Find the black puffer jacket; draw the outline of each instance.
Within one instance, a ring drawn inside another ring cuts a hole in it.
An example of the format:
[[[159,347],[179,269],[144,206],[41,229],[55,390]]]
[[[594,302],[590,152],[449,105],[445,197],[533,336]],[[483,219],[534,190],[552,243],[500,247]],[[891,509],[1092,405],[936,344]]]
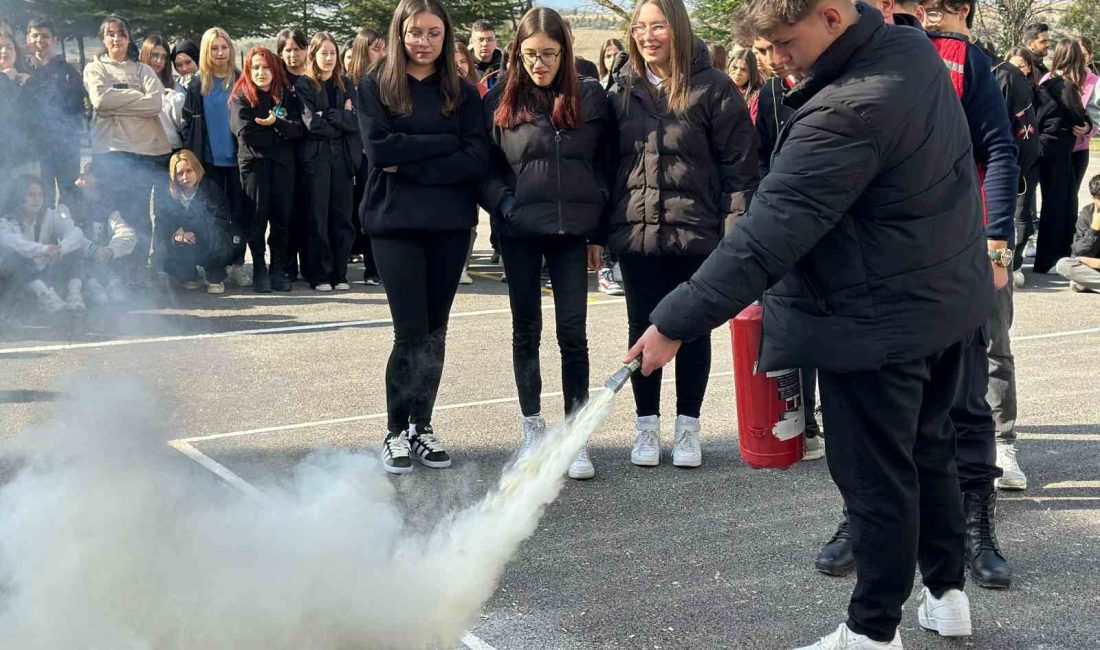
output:
[[[609,226],[608,245],[614,252],[650,255],[707,255],[714,249],[735,218],[742,214],[759,179],[754,128],[745,101],[729,76],[713,67],[703,41],[698,41],[691,66],[690,101],[682,116],[669,112],[665,94],[655,94],[643,71],[628,70],[616,83],[611,101],[619,132],[619,166],[612,186],[614,194]]]
[[[601,241],[602,224],[608,202],[605,155],[609,144],[606,140],[613,131],[609,123],[607,95],[594,79],[580,81],[582,123],[578,129],[557,130],[547,114],[539,115],[536,121],[505,129],[495,125],[493,117],[506,84],[498,84],[485,96],[484,114],[492,145],[490,176],[482,185],[481,204],[492,215],[494,232],[507,236],[578,235]]]
[[[988,318],[995,300],[977,176],[967,120],[942,60],[926,35],[910,28],[885,25],[879,11],[859,3],[860,19],[832,44],[785,100],[795,111],[780,134],[770,173],[761,182],[745,215],[690,281],[675,289],[653,312],[650,318],[664,334],[680,340],[694,339],[729,319],[771,287],[765,297],[761,369],[768,370],[810,366],[834,372],[864,371],[925,357],[963,339]]]

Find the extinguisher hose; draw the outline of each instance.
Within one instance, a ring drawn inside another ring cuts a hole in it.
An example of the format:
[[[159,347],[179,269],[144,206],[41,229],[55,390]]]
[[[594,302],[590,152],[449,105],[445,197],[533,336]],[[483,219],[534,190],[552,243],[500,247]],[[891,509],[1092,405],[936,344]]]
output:
[[[617,371],[605,382],[604,387],[614,392],[618,393],[633,373],[641,367],[641,357],[637,357],[622,367]]]

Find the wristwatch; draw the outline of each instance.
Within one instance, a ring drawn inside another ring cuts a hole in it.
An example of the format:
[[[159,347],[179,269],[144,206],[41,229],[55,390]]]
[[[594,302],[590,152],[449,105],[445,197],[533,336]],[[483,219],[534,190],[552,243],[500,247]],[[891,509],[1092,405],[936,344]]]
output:
[[[999,248],[1001,249],[990,250],[988,253],[992,263],[1003,268],[1010,268],[1012,264],[1014,255],[1012,250],[1008,248]]]

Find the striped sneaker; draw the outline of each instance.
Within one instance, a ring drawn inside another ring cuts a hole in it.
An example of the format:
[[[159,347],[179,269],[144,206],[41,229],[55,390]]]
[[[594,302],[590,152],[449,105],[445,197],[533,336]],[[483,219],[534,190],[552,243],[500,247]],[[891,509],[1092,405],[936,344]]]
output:
[[[420,463],[430,468],[445,468],[451,466],[451,459],[434,433],[431,425],[410,425],[408,441],[413,455]]]
[[[410,445],[406,432],[393,433],[388,431],[382,447],[382,458],[385,471],[392,474],[403,474],[413,470],[410,454]]]

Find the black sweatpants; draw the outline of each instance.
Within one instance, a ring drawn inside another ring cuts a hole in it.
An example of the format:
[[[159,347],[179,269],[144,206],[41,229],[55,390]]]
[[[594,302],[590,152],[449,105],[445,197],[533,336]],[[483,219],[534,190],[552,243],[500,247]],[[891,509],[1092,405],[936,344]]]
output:
[[[680,284],[688,280],[703,263],[705,256],[679,256],[675,255],[651,256],[623,254],[619,259],[622,270],[629,327],[629,345],[633,346],[650,325],[650,314],[664,297]],[[676,356],[675,379],[677,399],[677,415],[699,417],[709,378],[711,359],[711,342],[709,333],[693,341],[684,342]],[[662,371],[658,370],[646,377],[639,371],[634,373],[631,381],[638,417],[659,415]]]
[[[1060,137],[1056,143],[1045,148],[1040,164],[1040,179],[1043,197],[1034,269],[1035,273],[1047,273],[1061,258],[1069,256],[1077,218],[1077,199],[1074,187],[1075,178],[1071,158],[1074,139],[1070,137]]]
[[[348,170],[348,163],[342,155],[342,143],[330,146],[322,146],[316,160],[312,162],[305,176],[305,181],[309,218],[308,264],[304,276],[312,286],[326,283],[335,284],[347,281],[347,265],[355,234],[352,222],[352,205],[353,179]]]
[[[961,375],[949,416],[956,435],[956,458],[960,487],[963,492],[974,492],[985,495],[994,489],[994,480],[1003,474],[996,464],[996,435],[992,410],[987,400],[989,380],[989,360],[988,356],[989,338],[987,326],[982,325],[963,350]]]
[[[849,513],[858,580],[850,601],[848,625],[853,631],[883,642],[891,640],[900,621],[902,605],[913,590],[914,566],[919,563],[924,583],[935,596],[964,585],[964,519],[955,461],[954,438],[948,415],[958,384],[965,350],[971,345],[970,337],[935,355],[866,372],[836,373],[819,370],[818,376],[829,443],[827,460],[830,472],[843,497]]]
[[[1071,167],[1073,171],[1073,177],[1074,181],[1073,188],[1074,196],[1077,196],[1079,192],[1086,175],[1089,163],[1090,155],[1090,150],[1088,148],[1078,151],[1071,152]]]
[[[378,275],[374,264],[370,237],[364,232],[360,215],[362,202],[365,191],[366,181],[368,176],[369,162],[364,154],[361,166],[354,179],[352,210],[352,218],[355,237],[351,252],[354,255],[362,255],[364,264],[364,278]]]
[[[557,342],[561,354],[564,407],[566,417],[588,400],[589,360],[586,331],[587,299],[587,243],[585,238],[576,236],[510,237],[501,235],[499,242],[505,271],[507,275],[512,319],[512,335],[513,367],[522,415],[529,416],[540,414],[542,382],[539,353],[542,329],[542,296],[541,269],[545,257],[553,288]]]
[[[287,264],[286,276],[292,281],[305,276],[306,268],[308,264],[309,212],[306,190],[305,175],[300,166],[294,181],[292,207],[288,231],[288,238],[286,254]]]
[[[80,158],[80,143],[81,135],[73,132],[68,146],[59,146],[51,149],[40,161],[40,177],[44,183],[45,205],[50,208],[54,207],[55,203],[62,203],[74,210],[79,209],[77,189],[75,183],[81,171]],[[58,201],[58,191],[60,197]]]
[[[266,243],[271,255],[270,268],[271,274],[283,274],[287,267],[288,231],[292,206],[295,171],[294,166],[280,164],[270,159],[258,159],[243,163],[241,167],[241,177],[244,200],[244,213],[248,215],[251,227],[248,240],[255,268],[262,268],[265,258],[265,236],[270,223],[270,234]]]
[[[196,281],[198,277],[197,266],[203,268],[208,282],[215,283],[224,282],[227,274],[226,269],[236,252],[229,233],[213,229],[206,233],[196,233],[196,244],[185,244],[169,241],[164,262],[165,272],[181,282]]]
[[[449,315],[466,257],[470,233],[466,229],[399,237],[372,236],[373,253],[387,297],[394,328],[394,343],[386,368],[386,385],[388,432],[407,431],[410,422],[420,427],[430,424],[444,364],[446,334]]]
[[[1037,191],[1040,180],[1040,165],[1038,159],[1030,168],[1021,172],[1021,181],[1024,185],[1023,192],[1017,195],[1014,221],[1015,219],[1016,240],[1014,248],[1016,255],[1013,261],[1013,271],[1019,270],[1024,263],[1023,250],[1026,243],[1035,232],[1036,228],[1035,223],[1037,199]]]

